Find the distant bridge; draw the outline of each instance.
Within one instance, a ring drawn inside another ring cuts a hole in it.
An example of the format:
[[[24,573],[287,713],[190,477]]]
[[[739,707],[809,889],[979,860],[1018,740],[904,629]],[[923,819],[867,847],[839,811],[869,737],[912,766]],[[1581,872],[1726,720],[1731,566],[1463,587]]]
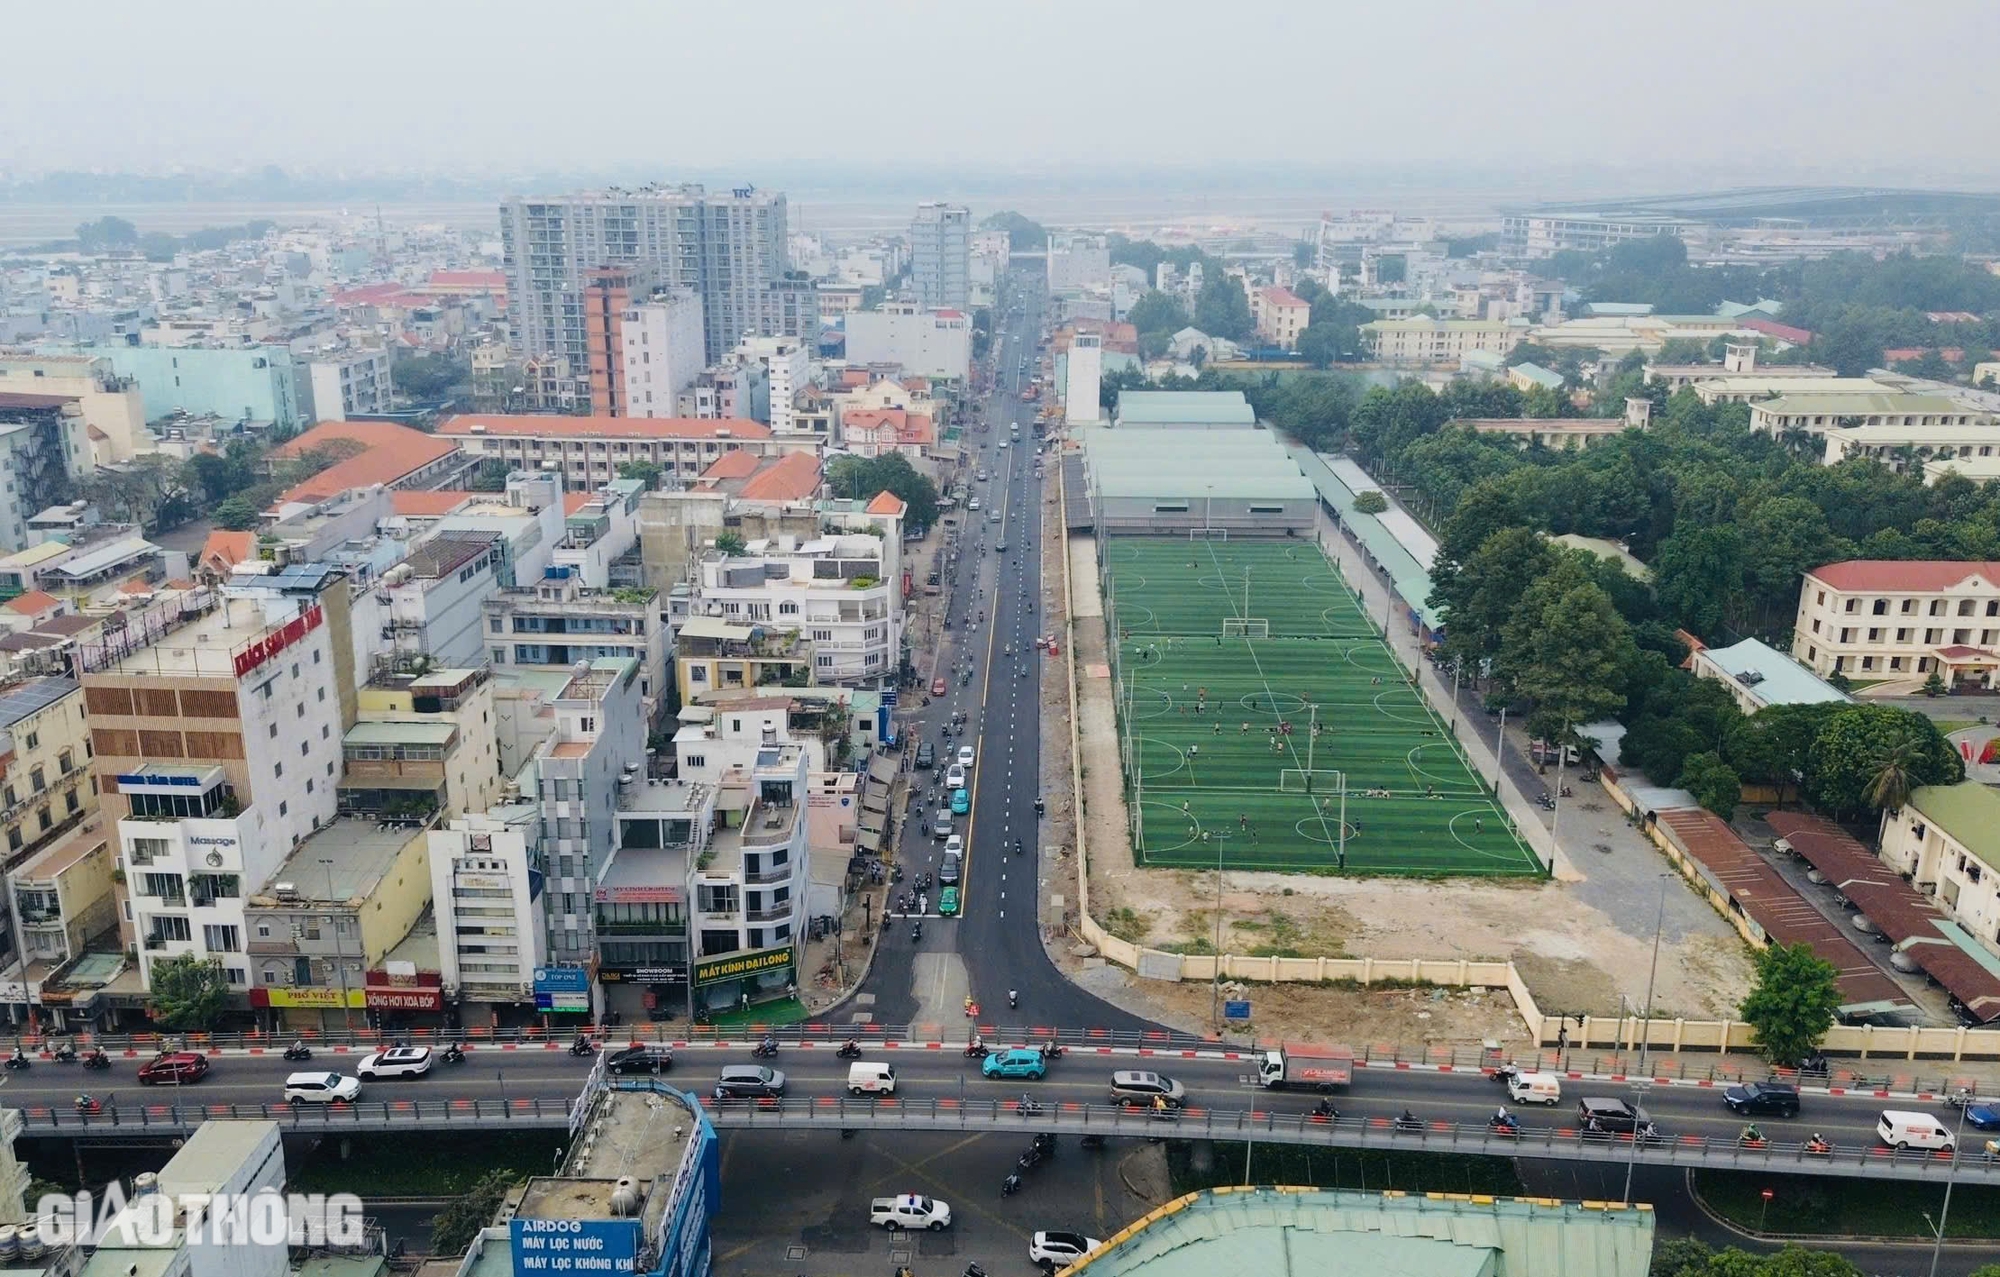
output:
[[[1673,1166],[1942,1182],[1955,1176],[1961,1182],[2000,1185],[2000,1157],[1983,1153],[1984,1141],[1957,1154],[1901,1152],[1878,1146],[1835,1146],[1829,1154],[1813,1154],[1798,1140],[1770,1140],[1748,1147],[1735,1139],[1692,1135],[1644,1139],[1534,1126],[1512,1136],[1495,1133],[1482,1124],[1427,1122],[1406,1130],[1384,1116],[1328,1119],[1258,1110],[1188,1109],[1165,1121],[1148,1110],[1113,1105],[1059,1103],[1023,1110],[1018,1100],[929,1099],[914,1101],[803,1097],[760,1101],[702,1101],[703,1110],[717,1129],[884,1130],[1010,1133],[1049,1132],[1081,1136],[1246,1141],[1351,1148]],[[208,1120],[269,1120],[287,1131],[316,1134],[408,1130],[571,1128],[580,1101],[540,1098],[394,1101],[318,1106],[279,1104],[151,1105],[84,1114],[62,1107],[24,1108],[22,1136],[128,1140],[149,1135],[183,1136]],[[607,1084],[613,1090],[667,1089],[668,1083],[620,1079]]]

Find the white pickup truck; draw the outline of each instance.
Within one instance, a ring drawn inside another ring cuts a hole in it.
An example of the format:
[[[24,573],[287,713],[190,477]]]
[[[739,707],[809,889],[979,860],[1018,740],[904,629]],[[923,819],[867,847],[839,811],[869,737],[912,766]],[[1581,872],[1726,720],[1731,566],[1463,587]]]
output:
[[[947,1204],[939,1200],[915,1194],[892,1196],[872,1200],[869,1222],[893,1230],[903,1229],[907,1230],[924,1229],[935,1231],[943,1229],[951,1223],[951,1210]]]

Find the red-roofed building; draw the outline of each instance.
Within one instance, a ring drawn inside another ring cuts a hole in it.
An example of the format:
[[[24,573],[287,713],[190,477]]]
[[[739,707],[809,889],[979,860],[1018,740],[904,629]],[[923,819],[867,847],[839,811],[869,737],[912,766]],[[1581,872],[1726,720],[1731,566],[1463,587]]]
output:
[[[271,454],[278,459],[289,459],[325,446],[358,446],[360,450],[293,486],[278,499],[277,507],[317,504],[352,489],[378,485],[391,489],[431,487],[457,477],[468,465],[455,441],[392,423],[367,421],[324,422],[280,446]]]
[[[255,557],[256,533],[249,531],[216,530],[208,535],[194,566],[197,577],[212,583],[227,581],[238,564],[249,561]]]
[[[1886,364],[1892,364],[1922,360],[1933,348],[1912,347],[1885,349],[1882,356]],[[1954,364],[1963,362],[1965,352],[1959,347],[1946,347],[1937,351],[1943,361]]]
[[[540,415],[462,415],[444,419],[437,428],[437,437],[453,441],[475,460],[500,459],[516,470],[558,469],[566,490],[594,493],[618,477],[618,467],[628,462],[657,464],[670,476],[687,480],[697,478],[724,453],[743,449],[762,456],[780,451],[768,426],[746,419],[591,417]]]
[[[448,489],[444,490],[401,490],[390,493],[390,508],[394,514],[405,518],[428,519],[441,518],[480,494],[467,490]]]
[[[1745,318],[1738,321],[1739,328],[1769,336],[1794,345],[1806,345],[1812,341],[1815,334],[1810,331],[1760,318]]]
[[[895,452],[919,461],[936,442],[933,420],[929,415],[900,408],[852,409],[842,414],[842,435],[845,448],[858,456],[877,457]]]
[[[1286,288],[1273,285],[1254,289],[1249,299],[1257,335],[1266,341],[1287,349],[1295,348],[1299,336],[1310,323],[1310,305]]]
[[[798,452],[786,455],[763,467],[746,481],[739,493],[744,500],[782,503],[802,501],[812,496],[819,490],[822,480],[822,472],[819,460],[813,453]]]
[[[0,631],[15,633],[29,631],[70,611],[69,605],[63,600],[40,590],[29,590],[0,605]]]
[[[1854,679],[1906,679],[1918,684],[1936,672],[1948,687],[2000,688],[2000,562],[1852,560],[1823,565],[1804,574],[1792,654],[1823,677],[1837,672]]]
[[[885,489],[874,498],[866,508],[866,514],[902,518],[907,511],[907,503],[892,492]]]
[[[477,296],[482,295],[504,300],[507,287],[506,277],[504,271],[466,270],[433,270],[425,285],[430,293],[442,296]]]

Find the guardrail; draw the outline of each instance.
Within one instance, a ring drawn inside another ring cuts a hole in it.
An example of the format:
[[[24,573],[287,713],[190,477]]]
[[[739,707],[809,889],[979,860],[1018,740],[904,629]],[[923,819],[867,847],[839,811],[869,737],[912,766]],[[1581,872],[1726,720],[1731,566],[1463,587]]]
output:
[[[1165,1120],[1147,1109],[1114,1105],[935,1098],[914,1100],[826,1097],[767,1100],[703,1100],[703,1110],[718,1129],[888,1130],[1052,1133],[1125,1138],[1243,1141],[1405,1151],[1781,1172],[1869,1178],[2000,1184],[2000,1157],[1969,1149],[1957,1154],[1898,1150],[1879,1146],[1837,1145],[1822,1153],[1809,1151],[1804,1142],[1662,1135],[1640,1139],[1567,1127],[1525,1127],[1506,1135],[1483,1124],[1424,1122],[1408,1125],[1383,1117],[1334,1117],[1252,1110],[1184,1109]],[[246,1104],[137,1106],[84,1113],[60,1106],[31,1106],[23,1109],[23,1135],[82,1139],[185,1134],[208,1120],[267,1120],[303,1132],[520,1126],[570,1129],[574,1102],[554,1099],[482,1100],[377,1101],[334,1105]],[[607,1091],[655,1089],[649,1080],[610,1080]]]
[[[1400,1068],[1419,1067],[1444,1071],[1490,1071],[1505,1062],[1521,1069],[1620,1081],[1637,1076],[1665,1083],[1720,1084],[1777,1079],[1840,1093],[1945,1096],[1964,1091],[2000,1095],[2000,1087],[1977,1075],[1916,1071],[1866,1071],[1856,1063],[1834,1060],[1827,1071],[1776,1069],[1722,1057],[1650,1054],[1643,1072],[1638,1068],[1636,1052],[1556,1050],[1493,1053],[1473,1045],[1376,1043],[1355,1045],[1356,1062],[1363,1067]],[[830,1048],[852,1037],[866,1048],[961,1045],[976,1031],[990,1048],[1051,1043],[1079,1049],[1106,1048],[1173,1055],[1205,1051],[1246,1058],[1275,1043],[1240,1042],[1164,1030],[1136,1031],[998,1024],[967,1019],[949,1024],[866,1025],[799,1024],[782,1026],[751,1023],[721,1026],[680,1023],[590,1026],[586,1032],[596,1046],[648,1043],[679,1047],[742,1045],[772,1036],[783,1049]],[[169,1049],[220,1052],[277,1053],[296,1039],[335,1054],[367,1052],[398,1044],[440,1047],[456,1040],[469,1052],[568,1049],[579,1030],[496,1029],[452,1031],[425,1029],[388,1034],[334,1031],[283,1034],[93,1035],[0,1037],[0,1055],[18,1048],[45,1060],[62,1044],[136,1058]]]

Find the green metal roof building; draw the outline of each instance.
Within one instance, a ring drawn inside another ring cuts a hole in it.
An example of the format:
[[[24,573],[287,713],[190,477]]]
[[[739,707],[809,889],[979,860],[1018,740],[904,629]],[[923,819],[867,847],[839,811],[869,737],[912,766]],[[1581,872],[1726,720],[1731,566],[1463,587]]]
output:
[[[1270,431],[1258,428],[1196,429],[1123,426],[1082,430],[1088,490],[1093,512],[1108,534],[1185,536],[1191,529],[1224,529],[1229,536],[1312,536],[1317,490]]]
[[[1414,1195],[1305,1188],[1259,1187],[1193,1193],[1161,1207],[1108,1240],[1098,1251],[1064,1270],[1075,1277],[1204,1277],[1232,1273],[1274,1277],[1647,1277],[1656,1224],[1650,1207],[1437,1194]]]
[[[1255,411],[1241,391],[1122,391],[1119,396],[1115,424],[1120,428],[1152,426],[1190,428],[1229,428],[1255,426]]]

